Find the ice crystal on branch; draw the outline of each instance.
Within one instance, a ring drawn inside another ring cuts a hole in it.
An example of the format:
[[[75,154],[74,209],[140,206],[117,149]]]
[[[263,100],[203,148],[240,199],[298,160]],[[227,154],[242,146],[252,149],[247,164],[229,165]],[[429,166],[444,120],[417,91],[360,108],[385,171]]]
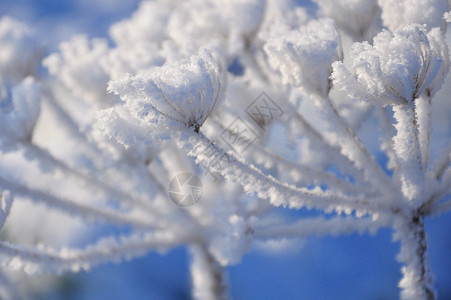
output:
[[[434,27],[440,27],[444,28],[443,14],[449,10],[448,4],[448,0],[377,0],[382,10],[382,20],[385,26],[394,31],[407,25],[413,23],[426,24],[429,30]]]
[[[354,44],[350,53],[352,61],[352,65],[349,71],[340,61],[333,64],[334,71],[332,75],[335,85],[349,96],[356,100],[373,101],[383,106],[387,105],[411,103],[426,91],[432,97],[440,87],[447,73],[449,64],[448,51],[442,35],[439,29],[434,29],[428,32],[424,26],[416,25],[410,25],[392,33],[386,30],[376,36],[372,46],[366,42]]]
[[[343,55],[341,45],[341,39],[333,21],[329,19],[314,20],[299,29],[291,29],[287,26],[278,24],[274,25],[264,49],[268,56],[271,66],[280,72],[285,82],[300,87],[310,93],[322,95],[327,95],[330,87],[330,83],[329,79],[331,71],[331,63],[337,60],[341,60]]]
[[[61,43],[60,48],[61,53],[55,53],[46,58],[43,62],[44,66],[48,68],[50,74],[60,79],[64,85],[78,96],[83,97],[87,97],[93,101],[104,98],[106,93],[106,84],[108,77],[101,64],[102,60],[107,56],[108,51],[107,42],[103,40],[97,39],[91,41],[85,36],[79,35],[72,38],[70,41]]]
[[[377,18],[378,11],[377,0],[338,0],[334,1],[326,0],[314,0],[319,6],[323,14],[334,19],[339,26],[357,38],[360,39],[364,38]]]
[[[216,62],[211,52],[204,49],[200,55],[192,56],[189,61],[180,65],[164,66],[153,70],[147,74],[127,75],[121,79],[110,83],[109,90],[119,95],[126,103],[127,108],[139,118],[151,122],[155,121],[148,119],[149,113],[157,113],[168,119],[181,123],[198,131],[214,107],[223,97],[224,80],[221,62]]]
[[[443,40],[442,32],[437,28],[428,32],[425,26],[415,25],[409,25],[392,33],[388,31],[382,32],[375,37],[372,46],[365,42],[354,44],[351,52],[352,62],[351,70],[347,69],[342,63],[335,63],[332,76],[336,87],[346,92],[348,96],[356,100],[371,101],[381,106],[394,105],[397,134],[394,139],[394,148],[397,153],[399,163],[401,167],[401,179],[403,183],[403,192],[407,198],[412,199],[419,197],[424,183],[424,169],[428,154],[429,142],[425,132],[429,131],[430,121],[422,117],[424,111],[427,107],[422,106],[422,102],[427,101],[437,92],[444,80],[449,68],[449,60],[447,47]],[[421,97],[426,93],[426,98]]]

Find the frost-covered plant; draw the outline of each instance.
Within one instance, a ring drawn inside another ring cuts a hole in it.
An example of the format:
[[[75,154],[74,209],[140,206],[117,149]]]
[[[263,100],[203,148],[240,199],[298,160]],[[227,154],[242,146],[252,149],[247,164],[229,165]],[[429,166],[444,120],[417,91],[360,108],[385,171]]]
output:
[[[343,54],[342,52],[340,35],[333,21],[329,19],[321,19],[312,21],[300,28],[290,29],[283,25],[275,24],[271,31],[264,49],[268,56],[269,62],[274,69],[279,70],[285,82],[305,90],[308,93],[323,95],[327,95],[330,88],[330,70],[332,62],[342,59]]]
[[[215,63],[213,55],[205,49],[200,55],[192,56],[189,62],[170,66],[166,65],[157,69],[153,69],[147,74],[143,73],[133,76],[127,74],[120,80],[110,83],[108,89],[116,94],[120,94],[125,102],[128,109],[139,119],[150,122],[162,115],[166,119],[172,120],[198,131],[222,96],[222,88],[225,84],[221,63]]]
[[[184,245],[190,248],[193,297],[197,299],[228,299],[226,266],[239,263],[255,242],[290,238],[369,232],[374,233],[382,227],[391,227],[402,246],[398,259],[402,264],[401,299],[434,299],[436,295],[429,263],[424,218],[451,210],[451,133],[443,129],[434,137],[432,129],[448,122],[432,115],[437,104],[449,109],[449,99],[438,94],[448,75],[449,57],[443,14],[450,10],[446,1],[419,0],[415,1],[317,0],[305,7],[288,0],[185,1],[157,0],[144,2],[131,18],[112,25],[110,31],[114,44],[80,35],[60,44],[59,50],[42,61],[49,74],[42,74],[37,70],[43,51],[27,26],[9,18],[0,20],[0,70],[0,224],[11,238],[0,241],[0,262],[5,269],[24,270],[28,273],[55,273],[84,271],[102,263],[143,255],[153,249],[162,250]],[[259,106],[261,123],[247,117],[248,131],[259,132],[260,136],[245,152],[233,151],[223,137],[241,138],[232,124],[261,91],[271,95],[277,107]],[[203,185],[202,200],[189,208],[179,207],[168,199],[167,188],[174,176],[183,172],[198,175]],[[50,208],[58,211],[60,238],[50,238],[42,228],[38,233],[29,228],[21,235],[12,234],[23,224],[23,215],[34,208],[34,215],[48,217]],[[80,247],[72,247],[75,235],[67,232],[89,233],[98,223],[127,229],[104,234]],[[1,298],[23,297],[20,287],[2,271],[0,289]],[[282,212],[290,209],[314,209],[319,217],[302,217],[292,223]],[[365,125],[373,129],[369,135],[380,139],[375,148],[361,130]],[[376,153],[384,153],[389,159],[385,165]],[[281,137],[285,142],[272,143],[273,136]],[[284,111],[275,120],[272,111]],[[434,139],[445,141],[447,146],[437,145]],[[39,203],[49,209],[38,210]]]
[[[36,75],[36,66],[42,57],[43,53],[36,36],[30,28],[18,21],[9,17],[3,17],[0,23],[0,42],[2,46],[0,52],[0,78],[2,85],[0,86],[3,90],[5,84],[11,83],[15,83],[28,75]]]
[[[384,25],[391,30],[396,30],[412,23],[425,24],[427,25],[429,29],[436,27],[440,27],[447,28],[443,19],[443,13],[449,10],[449,0],[429,0],[425,1],[421,0],[402,0],[398,1],[392,0],[377,0],[382,10],[381,17]]]
[[[376,0],[340,0],[336,1],[320,0],[313,0],[319,5],[321,13],[334,19],[341,28],[352,35],[354,38],[359,39],[371,38],[372,27],[377,25],[378,15],[379,10]]]
[[[392,33],[387,31],[381,33],[375,37],[372,46],[367,43],[355,44],[350,53],[352,61],[351,71],[341,63],[334,63],[333,77],[335,85],[353,99],[367,101],[380,106],[392,106],[394,113],[396,134],[393,138],[393,149],[395,153],[397,167],[392,178],[397,181],[401,192],[400,199],[394,193],[391,200],[394,204],[390,211],[396,216],[397,239],[402,241],[402,251],[399,259],[408,265],[403,269],[404,277],[400,284],[404,289],[402,296],[406,299],[414,299],[433,298],[432,280],[427,259],[423,219],[433,211],[433,207],[439,204],[440,199],[436,199],[436,190],[430,190],[430,185],[447,184],[440,181],[440,176],[431,170],[429,162],[430,135],[431,129],[431,99],[442,85],[449,68],[448,50],[438,27],[428,32],[425,26],[409,25]],[[398,208],[397,201],[406,202]]]
[[[61,54],[54,53],[46,58],[43,63],[45,67],[47,67],[50,74],[60,79],[64,85],[76,95],[80,97],[88,97],[95,101],[95,99],[100,99],[107,93],[103,85],[109,78],[105,71],[102,67],[100,63],[108,55],[109,51],[106,41],[98,39],[90,40],[85,36],[79,35],[66,42],[61,43],[60,48]]]

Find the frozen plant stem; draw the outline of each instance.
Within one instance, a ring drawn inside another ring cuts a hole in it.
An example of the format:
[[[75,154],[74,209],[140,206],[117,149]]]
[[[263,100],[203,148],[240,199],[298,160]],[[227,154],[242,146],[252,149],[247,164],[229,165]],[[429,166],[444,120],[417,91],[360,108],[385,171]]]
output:
[[[432,283],[432,276],[429,261],[427,255],[427,245],[424,224],[424,216],[421,208],[414,212],[412,216],[407,216],[401,223],[397,229],[400,233],[401,237],[401,252],[399,258],[406,266],[402,268],[403,278],[400,283],[400,287],[403,289],[401,293],[401,298],[406,299],[431,300],[435,299],[435,294]]]
[[[329,129],[334,136],[335,141],[341,148],[342,153],[355,163],[357,167],[365,172],[366,179],[372,181],[375,186],[386,186],[389,192],[394,192],[393,186],[390,177],[383,171],[381,167],[362,142],[357,135],[351,128],[345,119],[339,115],[337,110],[329,97],[317,97],[317,103],[325,117],[329,120]]]
[[[375,112],[378,119],[378,123],[381,129],[382,136],[381,137],[381,145],[380,149],[386,152],[389,161],[387,167],[389,169],[396,169],[396,154],[394,150],[393,145],[394,130],[389,116],[386,109],[382,107],[376,107]]]
[[[66,176],[76,181],[77,180],[94,190],[96,189],[105,193],[109,197],[110,201],[122,202],[129,205],[131,203],[144,210],[150,214],[154,214],[153,210],[145,200],[132,197],[132,196],[120,190],[120,189],[102,181],[87,173],[85,174],[75,168],[73,168],[61,160],[52,156],[49,152],[31,143],[26,142],[19,144],[27,154],[34,157],[34,159],[38,160],[42,163],[45,163],[54,170],[58,170]]]
[[[427,170],[429,159],[430,136],[431,134],[431,117],[432,109],[431,102],[431,97],[427,92],[415,101],[415,108],[416,116],[419,125],[418,130],[419,140],[422,158],[422,162],[423,170]]]
[[[260,169],[237,158],[230,153],[226,153],[219,145],[215,144],[205,136],[202,132],[196,133],[192,131],[185,131],[189,136],[178,140],[179,145],[189,156],[196,157],[196,162],[206,167],[215,172],[220,172],[226,179],[238,183],[243,186],[244,191],[250,194],[255,192],[261,199],[268,199],[273,205],[278,206],[283,205],[291,208],[314,207],[330,211],[334,209],[341,211],[345,208],[356,210],[364,209],[371,212],[384,206],[384,198],[377,198],[370,202],[364,197],[359,196],[355,197],[304,188],[300,188],[284,183],[269,175],[264,174]],[[202,154],[207,150],[211,154],[208,156]]]
[[[193,286],[193,299],[200,300],[221,300],[230,299],[227,295],[227,289],[224,271],[224,269],[214,258],[208,251],[206,247],[203,245],[196,244],[191,246],[190,250],[192,258],[191,265],[192,282]]]
[[[312,126],[302,115],[298,110],[293,116],[293,120],[296,125],[291,128],[295,134],[305,134],[309,139],[315,147],[321,149],[327,153],[332,157],[334,157],[334,161],[330,163],[338,165],[343,172],[348,174],[352,176],[356,181],[357,185],[364,187],[368,187],[368,183],[364,181],[363,174],[361,170],[357,169],[355,165],[348,157],[344,155],[340,152],[339,155],[333,155],[339,152],[339,147],[335,146],[328,142],[324,136],[314,128]]]
[[[252,146],[252,150],[258,155],[265,159],[266,162],[270,161],[277,162],[273,165],[278,168],[279,172],[290,172],[290,174],[295,174],[301,178],[297,180],[298,183],[309,184],[312,180],[312,178],[317,181],[315,184],[323,183],[339,191],[343,192],[345,191],[354,194],[365,193],[369,187],[363,183],[358,185],[354,185],[340,178],[338,178],[333,175],[327,173],[320,170],[316,170],[307,166],[289,160],[272,152],[269,149],[257,144]],[[227,127],[220,123],[218,119],[214,121],[222,130],[227,130]]]
[[[400,167],[400,176],[402,184],[402,191],[405,197],[410,201],[414,200],[418,201],[424,184],[424,176],[422,164],[420,145],[418,137],[418,133],[417,120],[415,116],[415,111],[412,103],[409,104],[393,105],[394,115],[397,122],[395,126],[397,133],[394,139],[394,146],[398,159],[398,163]]]

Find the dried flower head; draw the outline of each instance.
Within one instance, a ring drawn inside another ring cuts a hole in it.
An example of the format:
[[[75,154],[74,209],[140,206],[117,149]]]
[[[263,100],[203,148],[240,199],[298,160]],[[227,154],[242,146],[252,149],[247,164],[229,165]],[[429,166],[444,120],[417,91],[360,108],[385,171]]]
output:
[[[176,121],[197,131],[204,122],[218,101],[222,98],[224,82],[221,64],[216,62],[214,55],[204,48],[199,55],[192,56],[190,60],[177,65],[166,65],[156,68],[149,73],[143,73],[135,75],[128,74],[116,81],[109,82],[108,90],[120,96],[126,103],[126,107],[140,119],[150,122],[158,121],[162,115],[166,121]]]
[[[354,44],[350,53],[352,64],[349,69],[340,62],[334,63],[332,77],[335,85],[353,99],[379,101],[382,105],[401,104],[415,100],[425,92],[432,96],[440,87],[446,76],[449,66],[448,50],[440,30],[436,28],[428,32],[424,25],[410,25],[394,32],[384,31],[375,36],[373,46],[366,42]]]
[[[309,93],[324,95],[328,93],[330,86],[329,78],[331,73],[331,65],[334,61],[342,59],[342,54],[341,39],[333,20],[329,19],[319,19],[321,20],[312,21],[306,25],[296,30],[292,30],[287,26],[284,28],[279,28],[284,25],[275,25],[273,29],[273,33],[265,44],[264,49],[269,58],[269,62],[273,68],[281,73],[282,77],[285,82],[302,89]]]

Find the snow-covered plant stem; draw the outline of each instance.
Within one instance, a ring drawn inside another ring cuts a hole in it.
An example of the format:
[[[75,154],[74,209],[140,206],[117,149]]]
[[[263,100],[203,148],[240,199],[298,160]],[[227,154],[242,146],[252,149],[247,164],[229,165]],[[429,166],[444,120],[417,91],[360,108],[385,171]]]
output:
[[[82,249],[70,249],[64,248],[59,250],[43,247],[28,247],[12,244],[4,241],[0,242],[1,264],[2,266],[17,270],[23,270],[29,274],[40,273],[60,273],[70,271],[78,271],[82,269],[88,270],[93,266],[110,261],[118,261],[131,256],[141,256],[153,249],[163,249],[166,247],[173,247],[194,240],[194,237],[183,232],[171,232],[167,231],[140,232],[119,236],[110,236],[100,239],[94,243]]]
[[[350,212],[354,210],[359,211],[372,211],[376,212],[378,207],[383,207],[384,203],[383,198],[376,199],[369,201],[359,194],[350,196],[337,193],[327,192],[317,189],[310,190],[306,188],[301,188],[281,182],[272,176],[266,174],[256,166],[245,162],[231,153],[226,152],[221,146],[215,143],[207,137],[201,132],[194,132],[188,128],[177,135],[176,139],[180,147],[190,156],[195,158],[198,163],[214,172],[220,173],[227,179],[242,185],[244,191],[250,194],[256,193],[260,198],[269,200],[274,206],[287,206],[291,208],[302,208],[302,207],[323,209],[327,211],[331,211],[335,210],[340,211],[345,210]]]
[[[418,201],[424,184],[424,177],[419,139],[418,129],[413,102],[397,105],[393,105],[394,117],[397,122],[395,125],[397,132],[393,140],[394,142],[394,148],[398,158],[398,163],[400,167],[399,173],[402,184],[402,190],[405,197],[409,200],[414,201]]]
[[[435,293],[429,261],[427,254],[427,244],[424,223],[424,213],[421,208],[408,215],[403,216],[395,225],[396,232],[395,237],[400,239],[401,245],[401,251],[397,258],[406,265],[402,269],[403,277],[399,284],[402,289],[401,298],[407,300],[425,299],[430,300],[435,299]]]
[[[375,186],[386,186],[393,193],[392,181],[382,169],[380,165],[360,140],[356,133],[352,130],[350,126],[344,118],[340,116],[336,108],[329,97],[316,97],[316,103],[320,108],[324,118],[328,120],[328,128],[332,133],[334,140],[333,139],[334,144],[340,147],[342,154],[349,158],[355,165],[359,169],[365,172],[366,179],[372,181]]]
[[[191,263],[190,267],[193,287],[192,292],[193,299],[200,300],[224,300],[229,299],[227,289],[225,269],[219,264],[204,245],[199,244],[190,245]]]
[[[418,135],[421,153],[422,159],[422,167],[425,172],[428,168],[430,152],[429,147],[430,147],[431,127],[432,101],[430,94],[426,91],[420,98],[415,101],[415,111],[418,124]]]

